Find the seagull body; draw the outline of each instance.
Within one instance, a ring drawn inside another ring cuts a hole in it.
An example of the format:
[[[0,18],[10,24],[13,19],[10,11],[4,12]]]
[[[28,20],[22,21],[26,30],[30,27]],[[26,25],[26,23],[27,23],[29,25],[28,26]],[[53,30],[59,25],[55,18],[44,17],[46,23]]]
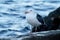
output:
[[[31,26],[36,26],[36,27],[42,24],[37,20],[37,14],[35,13],[28,13],[30,14],[26,14],[26,18],[29,24],[33,25]]]
[[[38,14],[34,12],[30,11],[31,12],[26,12],[26,16],[27,22],[33,26],[33,30],[38,30],[37,27],[39,28],[40,25],[44,24],[43,18]]]

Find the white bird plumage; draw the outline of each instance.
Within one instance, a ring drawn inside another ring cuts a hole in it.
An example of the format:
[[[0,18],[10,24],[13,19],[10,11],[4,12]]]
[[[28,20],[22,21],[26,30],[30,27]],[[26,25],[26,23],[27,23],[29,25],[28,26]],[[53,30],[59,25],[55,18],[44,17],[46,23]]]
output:
[[[38,26],[42,24],[37,20],[37,13],[34,12],[30,10],[30,11],[27,12],[26,16],[27,22],[33,26],[37,27]]]

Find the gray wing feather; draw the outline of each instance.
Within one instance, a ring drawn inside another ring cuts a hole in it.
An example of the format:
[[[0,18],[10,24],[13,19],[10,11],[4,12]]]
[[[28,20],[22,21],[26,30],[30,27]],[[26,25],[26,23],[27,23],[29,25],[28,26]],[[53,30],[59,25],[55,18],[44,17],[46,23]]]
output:
[[[44,22],[42,16],[41,17],[38,13],[37,15],[37,18],[40,23],[44,24]]]

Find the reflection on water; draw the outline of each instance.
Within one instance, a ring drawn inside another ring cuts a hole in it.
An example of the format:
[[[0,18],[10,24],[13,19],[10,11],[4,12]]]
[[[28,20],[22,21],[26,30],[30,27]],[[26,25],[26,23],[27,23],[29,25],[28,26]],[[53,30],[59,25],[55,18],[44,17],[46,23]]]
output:
[[[49,13],[50,12],[59,7],[60,5],[60,1],[58,0],[49,1],[47,0],[0,0],[0,36],[4,37],[5,36],[14,36],[27,34],[30,30],[31,29],[31,25],[27,23],[24,12],[26,11],[24,10],[31,9],[32,9],[39,14],[43,16],[47,16]],[[56,5],[57,5],[57,6],[56,7]]]

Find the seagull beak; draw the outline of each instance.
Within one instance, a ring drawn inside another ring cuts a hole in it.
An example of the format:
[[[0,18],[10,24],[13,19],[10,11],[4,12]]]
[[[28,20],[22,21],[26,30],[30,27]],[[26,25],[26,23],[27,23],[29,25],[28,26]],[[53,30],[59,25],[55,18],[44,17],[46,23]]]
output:
[[[28,14],[30,12],[25,12],[25,14]]]
[[[26,11],[25,14],[31,13],[32,11],[31,9],[30,11]]]

